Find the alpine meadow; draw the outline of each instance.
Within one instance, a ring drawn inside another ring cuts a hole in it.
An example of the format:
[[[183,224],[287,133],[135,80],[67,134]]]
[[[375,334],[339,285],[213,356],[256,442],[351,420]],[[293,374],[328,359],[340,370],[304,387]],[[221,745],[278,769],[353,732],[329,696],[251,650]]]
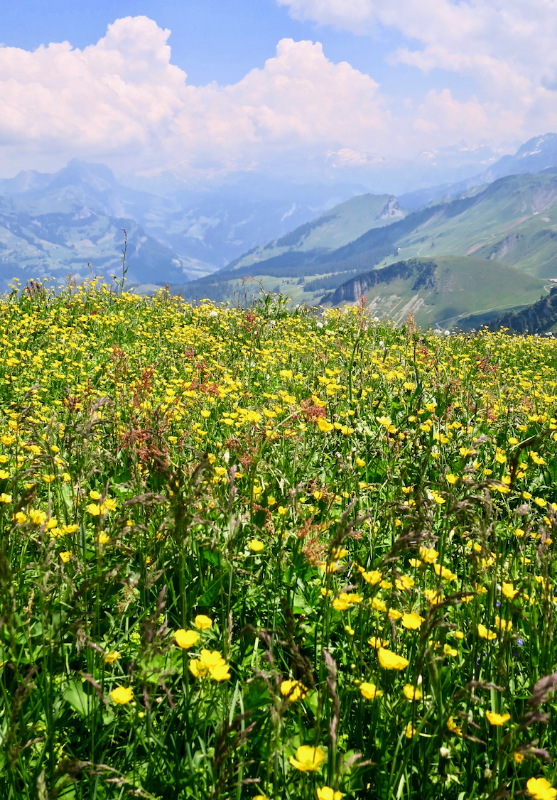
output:
[[[282,295],[262,295],[248,308],[202,301],[194,306],[164,290],[144,298],[93,280],[56,291],[34,282],[3,296],[0,398],[0,796],[6,800],[121,800],[130,796],[152,800],[342,800],[488,800],[516,797],[555,800],[557,648],[555,617],[557,495],[557,341],[549,336],[510,337],[504,331],[450,334],[419,331],[410,317],[402,327],[374,318],[364,302],[345,309],[292,307]]]

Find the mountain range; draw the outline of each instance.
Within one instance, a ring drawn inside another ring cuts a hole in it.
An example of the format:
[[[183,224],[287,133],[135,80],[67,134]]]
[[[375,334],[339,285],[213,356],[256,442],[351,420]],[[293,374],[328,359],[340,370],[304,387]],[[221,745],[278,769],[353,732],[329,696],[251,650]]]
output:
[[[63,279],[69,272],[79,279],[92,272],[108,278],[119,270],[124,228],[128,236],[128,280],[140,291],[152,291],[166,282],[188,299],[247,300],[262,288],[287,292],[294,302],[334,304],[356,301],[363,293],[377,311],[400,319],[401,309],[412,308],[422,324],[455,324],[467,315],[516,308],[532,303],[544,289],[545,281],[557,277],[557,134],[545,134],[522,145],[516,153],[490,162],[488,169],[457,183],[443,184],[401,195],[370,193],[357,183],[300,185],[246,175],[223,180],[208,187],[190,187],[170,174],[117,180],[107,167],[73,160],[61,171],[49,175],[30,171],[0,181],[0,283],[5,287],[12,276]],[[500,287],[498,300],[491,291],[472,291],[471,282]],[[425,265],[433,277],[422,286],[417,272]]]
[[[12,277],[29,278],[62,277],[70,272],[79,279],[89,274],[88,261],[95,273],[107,277],[119,269],[124,227],[129,235],[128,263],[130,280],[139,284],[182,283],[213,272],[255,245],[288,232],[294,227],[346,199],[366,191],[358,184],[312,185],[283,184],[266,179],[231,178],[211,187],[190,187],[170,174],[128,180],[129,185],[117,180],[107,166],[74,160],[54,175],[31,171],[19,173],[15,178],[0,180],[0,287],[4,288]]]

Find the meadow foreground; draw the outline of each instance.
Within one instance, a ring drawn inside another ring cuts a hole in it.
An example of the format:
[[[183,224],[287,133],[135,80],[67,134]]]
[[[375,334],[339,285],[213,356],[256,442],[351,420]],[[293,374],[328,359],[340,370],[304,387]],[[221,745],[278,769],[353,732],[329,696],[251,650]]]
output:
[[[165,293],[147,300],[93,283],[54,295],[40,288],[13,294],[0,305],[3,350],[0,366],[0,796],[9,800],[85,800],[220,798],[421,800],[526,797],[555,800],[557,645],[554,635],[557,529],[557,341],[492,334],[436,336],[376,323],[361,307],[321,314],[307,308],[288,312],[282,298],[265,297],[249,311],[204,303],[194,307]]]

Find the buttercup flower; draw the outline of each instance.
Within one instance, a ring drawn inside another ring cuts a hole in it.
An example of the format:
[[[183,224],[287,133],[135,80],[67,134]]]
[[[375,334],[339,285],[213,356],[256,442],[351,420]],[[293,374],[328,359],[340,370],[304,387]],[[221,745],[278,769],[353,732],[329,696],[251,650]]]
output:
[[[208,674],[214,680],[218,682],[231,679],[231,675],[229,671],[229,666],[218,651],[210,651],[202,648],[199,659],[190,661],[189,668],[192,673],[195,677],[203,677]]]
[[[298,770],[306,772],[318,772],[325,757],[324,751],[320,747],[316,747],[303,745],[297,748],[296,753],[296,757],[291,756],[289,759],[290,764]]]
[[[490,711],[486,711],[485,715],[489,723],[493,726],[501,726],[511,718],[509,713],[503,714],[503,715]]]
[[[424,618],[413,612],[403,614],[401,618],[401,623],[404,628],[411,630],[417,630],[421,626],[424,621]]]
[[[402,670],[406,668],[409,663],[407,659],[396,654],[391,651],[381,647],[378,652],[379,663],[383,668],[393,670]]]
[[[403,687],[403,693],[406,698],[411,701],[416,701],[421,699],[422,693],[420,689],[409,684],[408,684]]]
[[[178,646],[183,649],[188,649],[192,647],[199,641],[200,637],[196,631],[190,630],[178,629],[174,634],[175,641]]]
[[[281,682],[280,690],[282,695],[288,698],[289,702],[295,702],[306,697],[308,692],[307,688],[301,683],[297,681],[286,680]]]
[[[530,795],[536,800],[556,800],[557,796],[557,792],[545,778],[530,778],[527,782],[527,789]]]
[[[373,683],[367,683],[365,682],[360,684],[359,688],[362,695],[365,699],[369,700],[373,700],[381,696],[384,693],[376,687]]]
[[[133,698],[133,692],[131,688],[127,687],[118,687],[110,692],[110,696],[113,701],[114,702],[121,705],[125,705],[129,703]]]
[[[331,788],[327,786],[325,786],[316,789],[318,800],[342,800],[343,795],[340,791],[336,791]]]

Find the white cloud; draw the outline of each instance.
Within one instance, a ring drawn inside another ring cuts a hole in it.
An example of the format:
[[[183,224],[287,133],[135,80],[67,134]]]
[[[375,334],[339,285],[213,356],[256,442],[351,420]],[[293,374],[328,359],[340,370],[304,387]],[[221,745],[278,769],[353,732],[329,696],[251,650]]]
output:
[[[420,150],[448,146],[465,136],[471,145],[482,139],[513,139],[557,127],[554,94],[548,87],[552,71],[545,67],[545,83],[534,69],[519,71],[510,55],[506,62],[490,43],[493,3],[483,0],[455,5],[444,0],[395,0],[380,4],[374,0],[277,0],[289,6],[293,14],[362,31],[376,23],[396,25],[423,47],[400,49],[392,58],[426,71],[439,67],[481,76],[488,87],[500,85],[498,92],[458,102],[449,90],[428,93],[422,100],[396,103],[382,94],[375,80],[344,62],[335,64],[326,57],[320,43],[282,39],[274,57],[233,85],[190,86],[184,71],[172,64],[167,32],[147,17],[126,17],[109,26],[105,37],[80,51],[67,42],[42,46],[33,52],[0,46],[0,174],[13,174],[20,168],[48,169],[60,166],[73,156],[98,159],[124,170],[154,171],[166,168],[188,177],[296,163],[318,171],[325,165],[339,168],[376,169],[388,158],[407,158]],[[534,36],[555,6],[554,0],[543,0],[544,15],[535,9],[528,24],[516,22],[524,10],[523,0],[508,0],[504,17],[507,28],[516,27],[516,39]],[[555,65],[557,58],[543,37],[539,47]],[[475,47],[463,46],[468,34]]]
[[[254,69],[235,85],[195,87],[187,84],[185,72],[171,64],[168,32],[146,17],[124,18],[109,26],[107,35],[96,44],[79,51],[66,42],[30,51],[0,46],[0,159],[6,162],[14,153],[56,158],[59,154],[120,159],[137,167],[170,166],[192,169],[244,169],[278,153],[318,147],[323,150],[335,142],[359,147],[366,142],[383,142],[388,136],[391,116],[378,99],[376,82],[345,63],[334,64],[325,57],[319,42],[280,40],[275,57],[268,60],[262,69]]]
[[[553,0],[466,0],[458,2],[446,0],[303,0],[276,0],[280,4],[288,7],[292,16],[342,28],[358,33],[370,33],[376,25],[395,28],[410,42],[391,56],[391,63],[403,63],[427,72],[437,68],[472,77],[477,81],[478,93],[485,105],[483,111],[487,114],[496,106],[505,106],[515,125],[522,120],[512,133],[543,131],[555,125],[556,96],[553,90],[557,88],[557,3]]]

